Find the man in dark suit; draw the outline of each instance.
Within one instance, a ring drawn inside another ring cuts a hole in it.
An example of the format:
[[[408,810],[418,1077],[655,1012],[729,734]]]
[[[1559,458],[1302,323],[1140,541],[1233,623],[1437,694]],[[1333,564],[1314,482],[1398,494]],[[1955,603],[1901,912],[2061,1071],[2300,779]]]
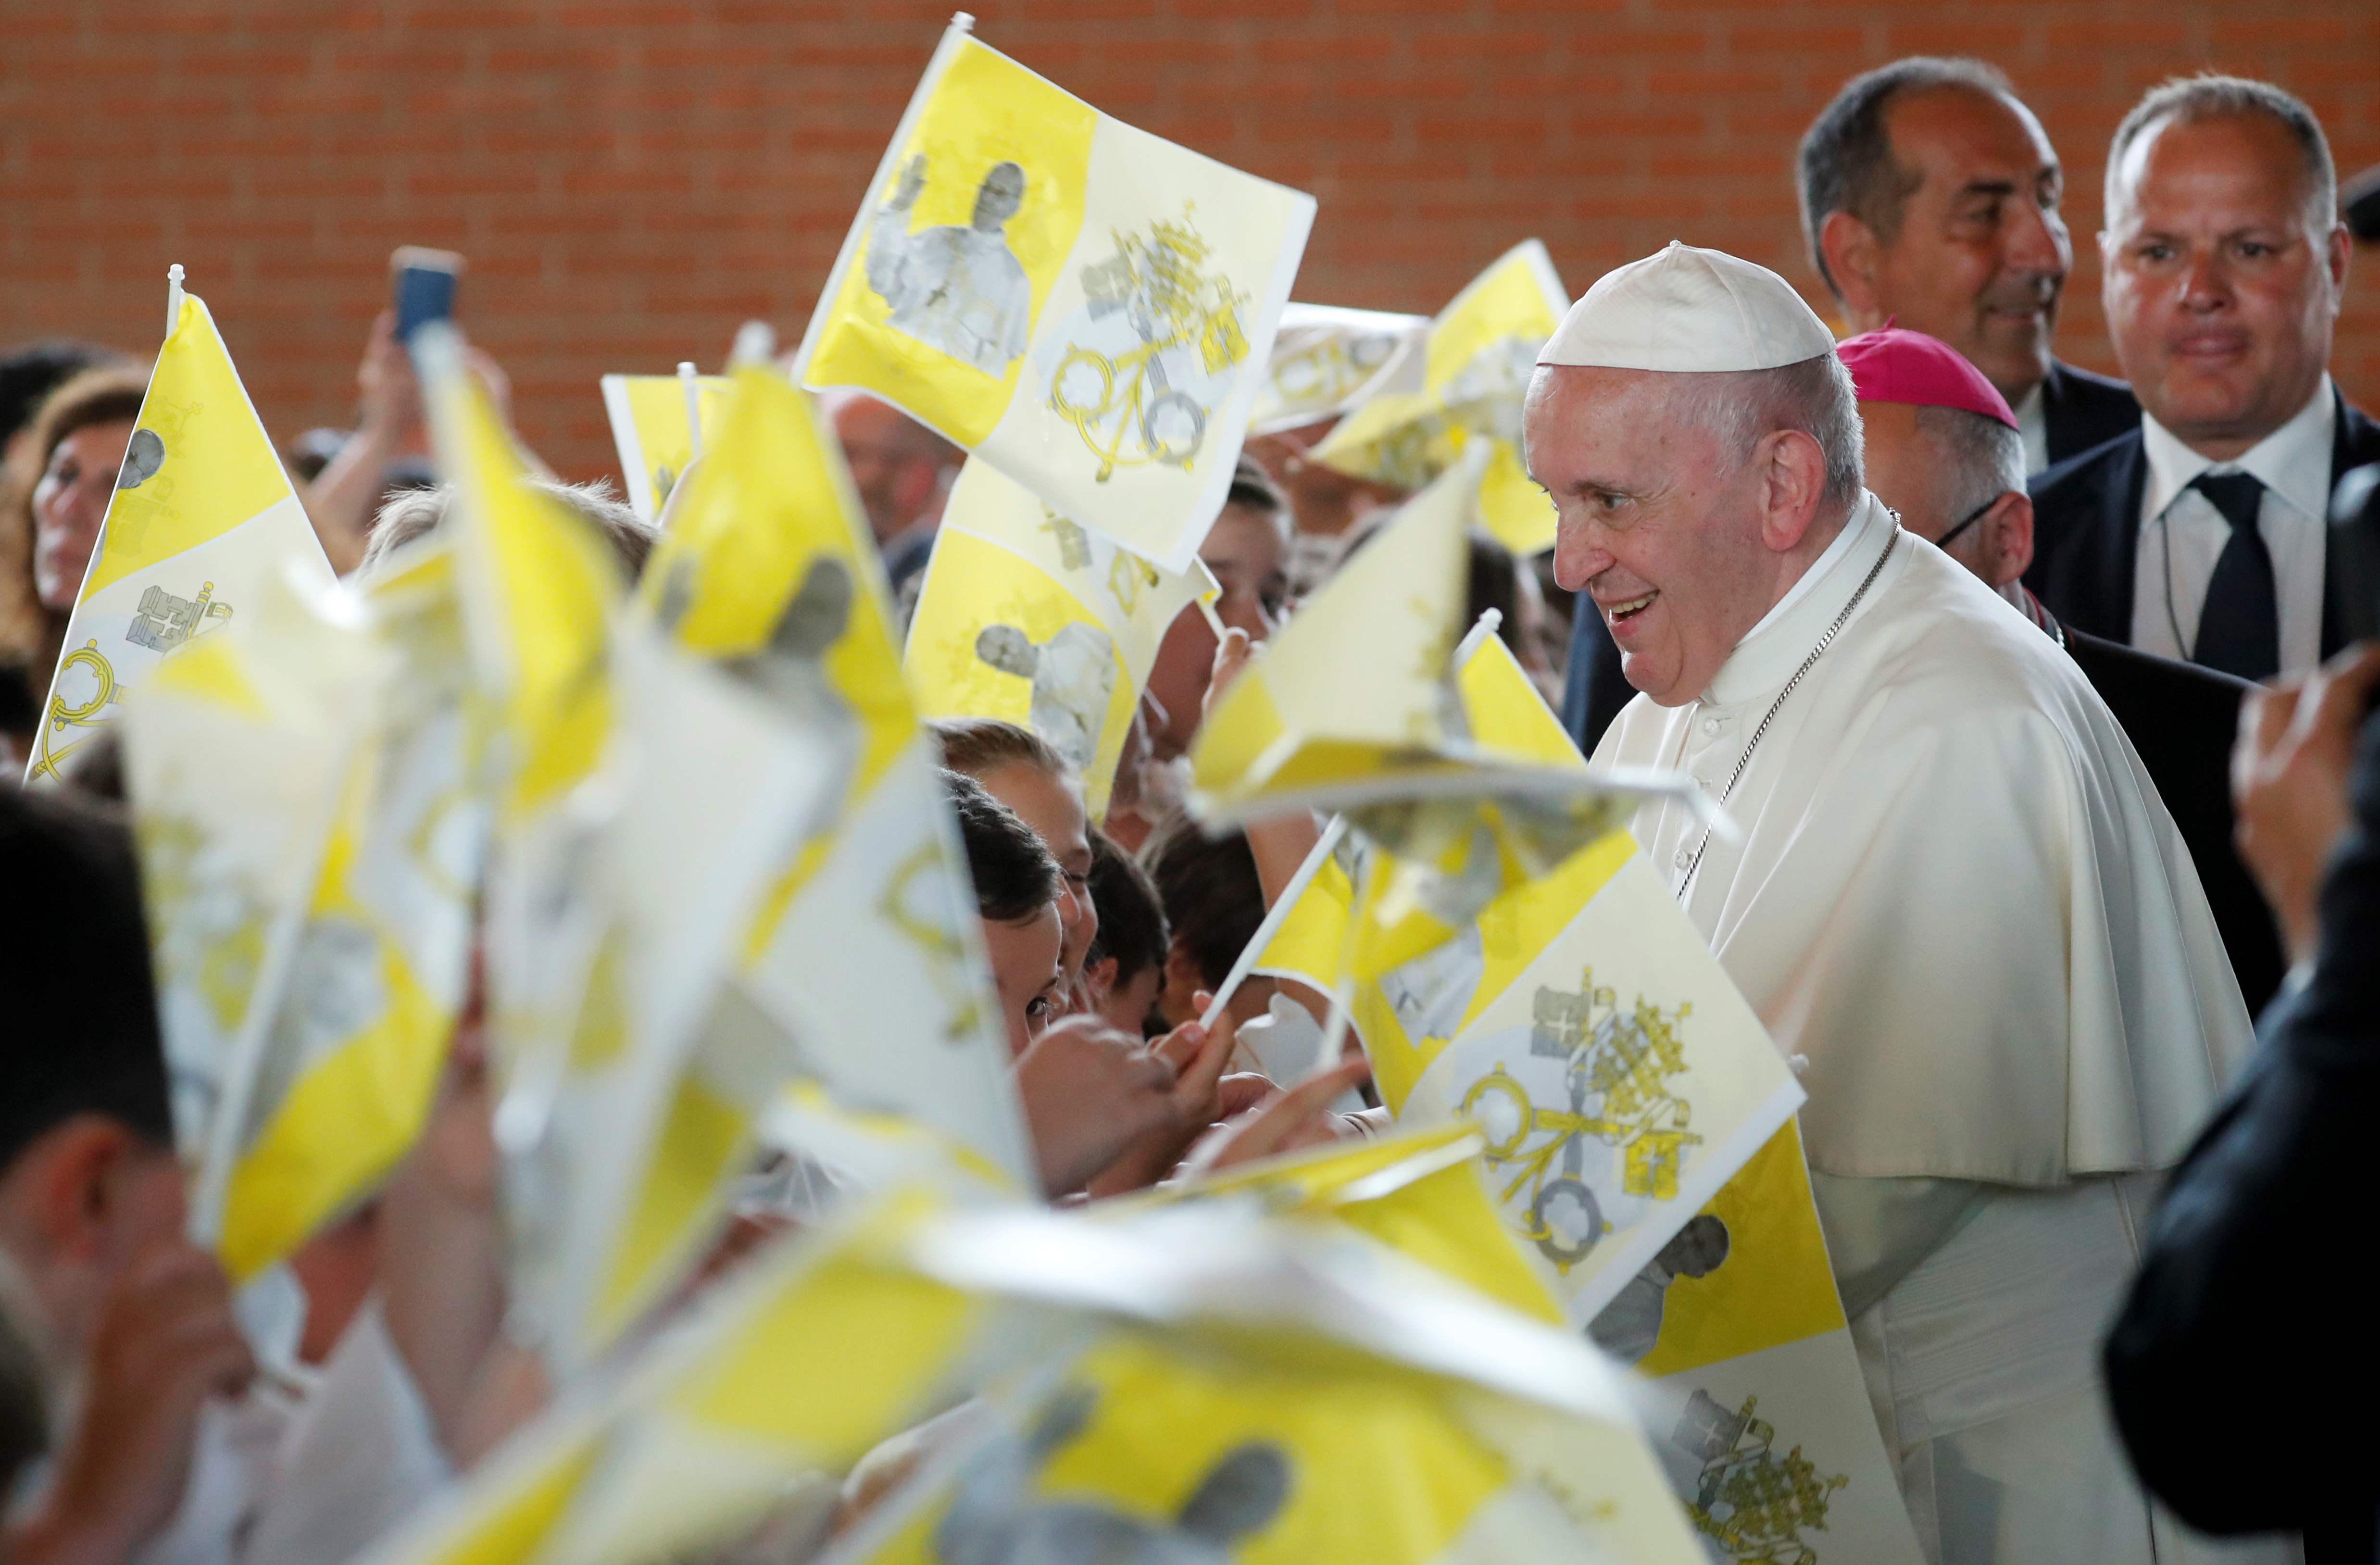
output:
[[[2266,84],[2222,77],[2172,81],[2150,91],[2119,126],[2108,159],[2104,297],[2112,341],[2145,411],[2139,426],[2102,446],[2053,467],[2034,482],[2037,551],[2025,582],[2066,624],[2097,636],[2257,680],[2310,668],[2346,640],[2327,503],[2338,476],[2380,457],[2380,427],[2343,402],[2325,373],[2350,250],[2328,149],[2318,123],[2296,98]]]
[[[2054,360],[2049,343],[2072,251],[2058,209],[2063,172],[2039,124],[1995,67],[1972,60],[1912,57],[1852,79],[1813,124],[1801,145],[1798,167],[1801,207],[1813,261],[1854,333],[1897,324],[1949,343],[1979,369],[2018,416],[2031,473],[2138,427],[2138,407],[2121,383]],[[1565,701],[1565,722],[1590,752],[1618,709],[1633,697],[1607,628],[1584,595],[1577,605]]]
[[[2242,843],[2308,976],[2265,1015],[2261,1046],[2223,1107],[2172,1175],[2147,1234],[2143,1268],[2104,1351],[2110,1408],[2143,1482],[2193,1524],[2223,1534],[2302,1532],[2308,1565],[2371,1565],[2380,1477],[2357,1457],[2380,1386],[2380,1339],[2372,1332],[2369,1293],[2350,1281],[2380,1085],[2380,721],[2366,717],[2380,683],[2380,648],[2345,651],[2310,679],[2258,694],[2240,744]]]
[[[2252,1015],[2276,992],[2285,969],[2275,923],[2235,846],[2228,767],[2241,700],[2253,687],[2236,677],[2134,650],[2063,626],[2018,582],[2032,552],[2034,522],[2023,482],[2021,438],[2014,415],[1981,373],[1948,346],[1913,332],[1889,329],[1847,338],[1838,348],[1861,399],[1868,488],[1900,515],[1903,528],[1939,546],[2065,647],[2131,739],[2189,850]]]

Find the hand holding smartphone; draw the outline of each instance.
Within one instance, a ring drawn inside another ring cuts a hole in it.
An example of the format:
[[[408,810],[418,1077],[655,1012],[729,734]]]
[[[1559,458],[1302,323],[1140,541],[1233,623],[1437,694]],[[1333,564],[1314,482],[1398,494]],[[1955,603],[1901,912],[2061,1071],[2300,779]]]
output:
[[[454,314],[456,280],[466,262],[458,252],[408,246],[396,249],[391,256],[396,342],[408,347],[413,332],[432,321],[450,321]]]

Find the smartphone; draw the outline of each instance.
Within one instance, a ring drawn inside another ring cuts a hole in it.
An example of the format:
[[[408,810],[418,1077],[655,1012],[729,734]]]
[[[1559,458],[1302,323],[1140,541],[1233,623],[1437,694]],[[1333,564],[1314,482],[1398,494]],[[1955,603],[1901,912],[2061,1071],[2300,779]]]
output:
[[[430,321],[449,320],[453,317],[457,276],[464,267],[464,258],[456,252],[407,246],[392,252],[391,266],[394,280],[395,335],[399,344],[408,344],[413,332]]]

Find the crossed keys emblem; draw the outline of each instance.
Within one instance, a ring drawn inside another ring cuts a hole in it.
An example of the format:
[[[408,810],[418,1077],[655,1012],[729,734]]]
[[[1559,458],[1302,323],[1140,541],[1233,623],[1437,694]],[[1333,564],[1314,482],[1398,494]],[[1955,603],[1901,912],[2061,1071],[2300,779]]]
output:
[[[1678,1195],[1682,1149],[1704,1139],[1688,1128],[1692,1106],[1668,1091],[1668,1079],[1686,1069],[1675,1025],[1692,1011],[1688,1004],[1667,1015],[1640,998],[1631,1011],[1619,1009],[1612,989],[1593,987],[1589,969],[1577,993],[1541,987],[1534,1000],[1530,1054],[1564,1060],[1568,1108],[1540,1107],[1501,1063],[1474,1083],[1462,1100],[1461,1112],[1482,1128],[1488,1164],[1519,1170],[1499,1196],[1510,1207],[1528,1190],[1524,1234],[1564,1273],[1585,1258],[1611,1226],[1585,1173],[1586,1141],[1595,1140],[1621,1150],[1622,1193],[1668,1201]]]
[[[1099,462],[1096,481],[1107,482],[1118,467],[1162,463],[1187,467],[1197,454],[1211,409],[1172,382],[1167,355],[1196,354],[1188,368],[1210,377],[1245,359],[1249,349],[1238,315],[1248,296],[1234,291],[1228,277],[1202,272],[1211,249],[1185,216],[1181,224],[1156,222],[1148,237],[1115,234],[1117,254],[1085,270],[1082,278],[1089,317],[1098,321],[1123,312],[1139,344],[1114,356],[1075,342],[1061,360],[1051,380],[1050,407],[1075,427]]]
[[[1779,1457],[1775,1425],[1755,1415],[1758,1397],[1746,1397],[1740,1409],[1730,1410],[1698,1387],[1671,1436],[1672,1445],[1703,1463],[1686,1508],[1691,1523],[1730,1559],[1759,1565],[1817,1565],[1819,1556],[1800,1535],[1803,1527],[1824,1530],[1831,1496],[1850,1484],[1847,1474],[1822,1474],[1799,1445]]]

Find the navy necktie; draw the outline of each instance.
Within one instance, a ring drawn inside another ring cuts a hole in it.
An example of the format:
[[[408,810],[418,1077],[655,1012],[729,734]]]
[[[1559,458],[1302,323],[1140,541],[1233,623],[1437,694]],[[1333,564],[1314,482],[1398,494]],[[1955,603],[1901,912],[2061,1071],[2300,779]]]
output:
[[[2277,587],[2271,553],[2257,527],[2264,484],[2252,474],[2201,474],[2192,483],[2224,516],[2232,531],[2216,564],[2200,614],[2193,661],[2251,680],[2265,680],[2279,673]]]

